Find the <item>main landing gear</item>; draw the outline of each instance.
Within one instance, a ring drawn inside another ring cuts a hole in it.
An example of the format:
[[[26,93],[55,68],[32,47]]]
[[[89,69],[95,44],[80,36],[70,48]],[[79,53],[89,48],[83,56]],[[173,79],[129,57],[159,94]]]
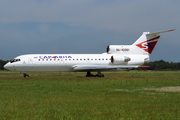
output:
[[[29,75],[24,72],[20,72],[22,73],[24,77],[29,77]]]
[[[97,72],[99,73],[95,75],[91,74],[92,73],[88,71],[86,77],[104,77],[104,75],[99,71]]]

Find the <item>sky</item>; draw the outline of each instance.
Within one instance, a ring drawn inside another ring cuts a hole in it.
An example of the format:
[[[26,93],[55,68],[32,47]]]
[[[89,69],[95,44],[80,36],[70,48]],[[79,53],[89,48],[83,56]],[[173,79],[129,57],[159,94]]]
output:
[[[100,54],[105,52],[108,45],[130,45],[136,41],[141,36],[143,32],[158,32],[172,29],[176,29],[175,31],[161,34],[161,37],[151,55],[150,61],[162,60],[170,62],[180,62],[180,57],[179,53],[180,49],[180,38],[179,34],[180,26],[180,1],[178,0],[112,0],[0,0],[0,59],[5,60],[10,60],[17,56],[25,54],[96,54]]]

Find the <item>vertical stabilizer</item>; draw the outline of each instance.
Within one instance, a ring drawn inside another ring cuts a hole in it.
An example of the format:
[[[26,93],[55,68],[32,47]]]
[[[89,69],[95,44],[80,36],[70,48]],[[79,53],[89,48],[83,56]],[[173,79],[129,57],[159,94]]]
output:
[[[141,49],[142,50],[137,50],[137,52],[141,53],[139,54],[146,52],[150,54],[151,54],[155,46],[158,41],[158,40],[160,37],[160,35],[158,34],[172,31],[175,31],[173,30],[175,29],[161,32],[153,33],[147,32],[143,32],[143,33],[139,39],[134,43],[133,42],[133,46],[135,46]]]

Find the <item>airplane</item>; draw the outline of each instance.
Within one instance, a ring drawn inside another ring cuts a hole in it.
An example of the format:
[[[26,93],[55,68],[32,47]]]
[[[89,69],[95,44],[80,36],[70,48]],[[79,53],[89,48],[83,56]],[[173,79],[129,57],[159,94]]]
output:
[[[122,70],[141,67],[149,67],[147,66],[141,66],[145,63],[148,63],[150,60],[150,55],[152,52],[156,44],[157,43],[161,33],[170,32],[176,30],[174,29],[171,30],[169,30],[155,33],[145,32],[131,45],[111,45],[107,46],[107,49],[105,53],[99,54],[33,54],[21,55],[11,60],[3,67],[6,69],[14,71],[19,71],[24,74],[22,75],[25,77],[29,77],[29,75],[25,73],[28,72],[87,72],[86,77],[94,77],[92,76],[100,77],[104,77],[104,75],[100,72],[105,71],[111,71]],[[93,71],[97,72],[97,75],[90,74],[92,73],[90,72],[95,72]]]

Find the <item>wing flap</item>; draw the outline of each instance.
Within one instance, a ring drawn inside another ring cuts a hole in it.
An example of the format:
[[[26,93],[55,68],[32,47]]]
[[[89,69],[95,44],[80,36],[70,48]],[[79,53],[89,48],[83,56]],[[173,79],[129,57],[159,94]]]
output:
[[[140,66],[118,66],[104,65],[75,65],[74,67],[73,65],[73,70],[85,70],[83,71],[88,70],[94,70],[92,71],[101,70],[106,70],[121,69],[133,68],[137,68]]]

